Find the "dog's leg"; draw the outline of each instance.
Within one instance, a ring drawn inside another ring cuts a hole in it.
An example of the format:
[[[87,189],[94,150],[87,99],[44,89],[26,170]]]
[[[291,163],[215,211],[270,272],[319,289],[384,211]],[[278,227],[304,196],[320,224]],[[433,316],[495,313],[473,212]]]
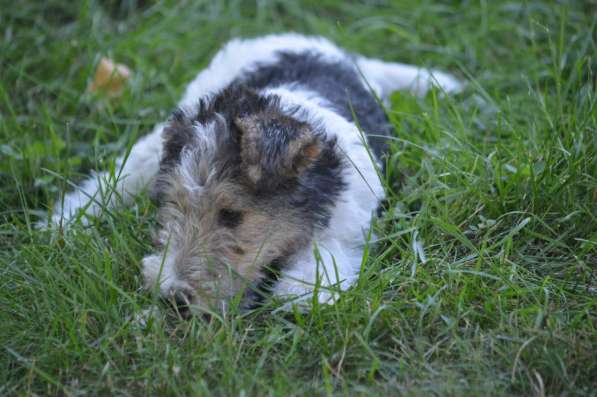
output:
[[[309,247],[297,255],[294,262],[287,268],[283,270],[280,279],[272,291],[274,295],[282,297],[295,296],[302,299],[310,300],[317,287],[317,298],[320,303],[333,303],[338,297],[338,292],[347,290],[357,280],[363,255],[362,250],[355,247],[351,248],[337,239],[329,238],[319,244],[316,253],[313,247]]]
[[[358,57],[356,61],[357,65],[367,82],[380,98],[387,99],[393,91],[402,90],[407,90],[418,96],[424,96],[432,86],[436,86],[446,93],[457,93],[462,90],[463,84],[453,76],[444,72],[426,69],[411,65],[391,62],[385,62],[380,60],[362,57]]]
[[[117,160],[115,172],[117,177],[116,181],[111,181],[108,172],[95,173],[83,182],[56,204],[51,220],[53,224],[67,223],[74,219],[82,208],[86,214],[97,216],[101,213],[102,208],[109,208],[113,207],[118,197],[125,204],[131,201],[133,197],[149,184],[158,172],[162,149],[162,130],[166,124],[158,124],[151,133],[140,139],[132,148],[128,158],[121,157]],[[87,221],[84,216],[83,222]]]

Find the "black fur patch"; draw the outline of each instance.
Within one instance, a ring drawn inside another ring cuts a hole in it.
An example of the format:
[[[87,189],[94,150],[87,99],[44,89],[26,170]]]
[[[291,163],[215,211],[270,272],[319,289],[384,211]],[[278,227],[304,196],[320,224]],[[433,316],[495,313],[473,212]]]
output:
[[[186,145],[192,141],[194,132],[192,126],[188,123],[187,118],[183,110],[177,108],[173,113],[167,126],[164,131],[164,150],[161,162],[161,166],[170,166],[178,164],[182,150]]]
[[[330,62],[317,53],[307,51],[299,53],[279,52],[277,62],[260,66],[250,73],[237,81],[252,88],[259,89],[275,87],[284,84],[296,84],[307,88],[317,93],[330,102],[334,107],[334,111],[350,121],[357,122],[366,135],[369,145],[379,160],[388,152],[388,143],[384,137],[391,135],[393,128],[383,110],[368,88],[364,86],[358,73],[348,56],[345,61]]]
[[[254,309],[261,305],[271,294],[275,285],[278,281],[282,270],[285,267],[286,259],[280,259],[275,260],[263,269],[263,275],[261,280],[256,285],[247,285],[243,298],[243,309],[249,310]]]
[[[236,125],[242,131],[241,154],[242,160],[245,166],[253,170],[252,178],[259,190],[273,190],[278,186],[287,182],[287,179],[293,179],[300,175],[313,159],[305,153],[311,147],[312,158],[319,153],[318,147],[325,139],[312,130],[312,126],[280,113],[262,113],[255,117],[236,120]]]

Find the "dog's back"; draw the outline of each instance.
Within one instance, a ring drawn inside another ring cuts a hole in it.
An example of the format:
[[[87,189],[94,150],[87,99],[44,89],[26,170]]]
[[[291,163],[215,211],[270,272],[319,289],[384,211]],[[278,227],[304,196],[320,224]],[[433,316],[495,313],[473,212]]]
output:
[[[387,118],[380,103],[380,99],[376,98],[360,74],[356,64],[356,59],[347,55],[342,57],[329,57],[315,50],[306,50],[301,52],[279,51],[276,62],[259,64],[251,71],[236,80],[235,84],[243,84],[258,90],[287,86],[294,92],[304,91],[304,95],[311,96],[317,95],[325,100],[321,105],[329,107],[349,121],[356,123],[367,136],[368,143],[379,160],[387,151],[387,141],[383,138],[390,135],[392,127]]]

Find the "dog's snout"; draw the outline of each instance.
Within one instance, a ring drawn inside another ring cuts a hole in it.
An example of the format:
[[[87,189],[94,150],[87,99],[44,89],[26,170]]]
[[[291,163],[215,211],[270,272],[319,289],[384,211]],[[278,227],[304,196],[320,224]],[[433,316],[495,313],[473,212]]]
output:
[[[177,291],[172,294],[170,298],[165,300],[178,312],[182,318],[187,319],[191,316],[191,312],[190,307],[192,301],[192,297],[190,293],[186,291]]]
[[[183,319],[187,320],[191,318],[194,314],[196,315],[199,313],[193,313],[191,310],[191,306],[193,299],[193,297],[191,293],[187,291],[178,291],[171,294],[169,298],[163,298]],[[207,322],[211,319],[211,315],[208,313],[203,313],[198,316]]]

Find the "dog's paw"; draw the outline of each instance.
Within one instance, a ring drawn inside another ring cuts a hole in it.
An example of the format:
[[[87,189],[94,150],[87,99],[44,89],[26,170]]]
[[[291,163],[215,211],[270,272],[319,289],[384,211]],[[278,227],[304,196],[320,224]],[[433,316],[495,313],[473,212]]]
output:
[[[447,94],[456,94],[462,92],[464,88],[464,84],[459,80],[451,74],[435,70],[430,72],[430,81],[431,85],[437,87],[443,92]]]
[[[51,230],[63,228],[67,228],[74,223],[78,221],[85,225],[89,222],[86,215],[96,215],[98,212],[97,204],[92,201],[83,192],[75,191],[65,195],[63,199],[59,199],[50,213],[46,213],[40,220],[35,223],[35,227],[39,230]]]
[[[295,307],[303,311],[308,311],[312,306],[315,296],[318,304],[323,305],[332,305],[336,303],[340,297],[341,292],[337,286],[315,286],[312,284],[297,280],[292,280],[286,279],[279,282],[274,291],[274,295],[278,298],[282,299],[284,303],[274,311],[290,311]],[[347,288],[343,284],[342,289]]]

